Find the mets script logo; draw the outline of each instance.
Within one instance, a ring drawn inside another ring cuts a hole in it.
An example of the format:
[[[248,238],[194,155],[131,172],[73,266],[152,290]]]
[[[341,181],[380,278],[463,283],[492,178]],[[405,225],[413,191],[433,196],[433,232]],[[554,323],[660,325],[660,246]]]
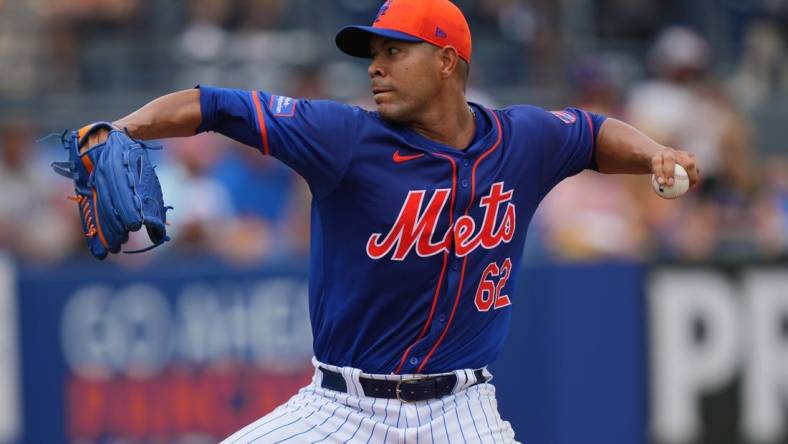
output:
[[[437,239],[435,232],[439,217],[450,198],[451,189],[437,189],[424,208],[426,190],[410,191],[393,226],[388,233],[374,233],[369,237],[366,247],[367,255],[373,259],[380,259],[393,251],[392,260],[403,261],[414,247],[418,256],[427,257],[449,251],[453,235],[457,257],[466,256],[478,248],[492,249],[503,243],[510,243],[516,230],[516,213],[515,205],[510,203],[514,190],[504,192],[503,181],[493,184],[488,194],[482,197],[478,205],[484,209],[484,217],[478,230],[474,219],[467,215],[461,216],[447,232]],[[497,224],[501,211],[503,215],[501,222]]]
[[[394,0],[387,0],[381,7],[378,13],[374,22],[376,22],[380,21],[381,17],[386,14],[393,1]]]

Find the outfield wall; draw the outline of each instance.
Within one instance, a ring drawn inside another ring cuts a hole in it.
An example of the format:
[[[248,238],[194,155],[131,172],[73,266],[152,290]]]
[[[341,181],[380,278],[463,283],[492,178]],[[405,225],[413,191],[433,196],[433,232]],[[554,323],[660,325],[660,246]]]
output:
[[[0,260],[0,443],[211,443],[269,411],[307,382],[311,374],[311,335],[308,327],[306,277],[304,264],[278,264],[243,271],[213,262],[169,262],[142,269],[126,269],[104,263],[77,263],[45,268],[13,265]],[[512,422],[521,442],[541,444],[685,444],[788,443],[788,267],[781,266],[701,267],[648,267],[632,263],[603,264],[539,266],[522,270],[519,291],[512,296],[514,315],[506,347],[499,361],[491,366],[503,416]]]

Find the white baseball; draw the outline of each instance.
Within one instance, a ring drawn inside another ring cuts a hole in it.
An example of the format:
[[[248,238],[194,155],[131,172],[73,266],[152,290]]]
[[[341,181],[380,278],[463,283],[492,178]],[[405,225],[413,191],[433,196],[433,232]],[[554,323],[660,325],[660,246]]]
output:
[[[689,189],[690,184],[689,177],[685,169],[680,165],[676,163],[674,171],[674,183],[671,187],[667,184],[660,185],[657,181],[657,177],[652,174],[652,184],[653,188],[658,195],[666,199],[674,199],[679,197],[686,193]]]

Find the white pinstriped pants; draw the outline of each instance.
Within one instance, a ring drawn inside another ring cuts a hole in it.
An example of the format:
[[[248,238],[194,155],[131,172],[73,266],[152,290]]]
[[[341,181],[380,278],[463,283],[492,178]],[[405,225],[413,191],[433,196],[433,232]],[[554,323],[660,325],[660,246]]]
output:
[[[320,364],[313,358],[316,369],[311,384],[303,388],[286,403],[224,440],[221,444],[278,443],[300,444],[304,443],[395,444],[419,443],[476,444],[507,444],[516,443],[511,425],[499,416],[494,387],[488,383],[473,385],[476,381],[472,370],[460,370],[453,372],[457,377],[458,382],[452,394],[441,399],[410,403],[403,403],[395,399],[383,399],[364,396],[359,380],[360,376],[379,379],[397,380],[408,376],[363,374],[357,369]],[[317,369],[318,365],[342,374],[347,384],[348,394],[321,388],[322,373]],[[493,376],[485,369],[488,381]]]

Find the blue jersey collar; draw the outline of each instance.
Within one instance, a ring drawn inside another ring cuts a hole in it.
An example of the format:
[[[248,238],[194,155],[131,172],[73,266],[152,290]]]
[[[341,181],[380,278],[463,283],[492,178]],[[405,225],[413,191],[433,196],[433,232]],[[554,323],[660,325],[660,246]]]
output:
[[[447,154],[458,157],[472,157],[485,151],[497,140],[499,131],[495,123],[495,119],[492,114],[494,112],[476,103],[468,102],[476,112],[476,133],[469,147],[464,150],[460,150],[454,147],[448,146],[432,140],[425,137],[415,131],[405,127],[395,127],[406,140],[411,147],[417,150],[427,152],[438,152]],[[387,125],[392,126],[392,125],[380,119]]]

